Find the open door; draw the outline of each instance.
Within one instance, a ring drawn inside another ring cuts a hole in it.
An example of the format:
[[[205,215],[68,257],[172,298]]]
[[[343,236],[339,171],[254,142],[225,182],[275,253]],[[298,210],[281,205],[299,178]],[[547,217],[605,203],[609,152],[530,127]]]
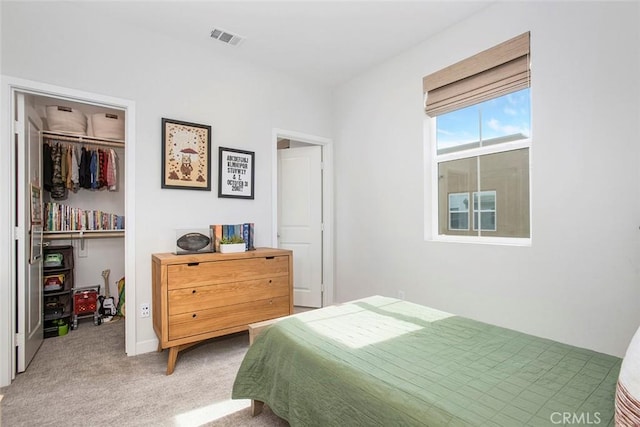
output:
[[[17,340],[17,372],[24,372],[43,341],[43,333],[42,236],[42,183],[41,179],[42,157],[41,133],[42,123],[35,110],[27,105],[25,93],[16,93],[15,123],[14,132],[17,157],[17,170],[15,186],[16,226],[17,231],[16,248],[17,261],[16,278],[17,328],[16,334]]]
[[[318,144],[302,147],[295,147],[278,150],[278,247],[294,251],[294,305],[308,307],[322,307],[322,252],[322,148]]]

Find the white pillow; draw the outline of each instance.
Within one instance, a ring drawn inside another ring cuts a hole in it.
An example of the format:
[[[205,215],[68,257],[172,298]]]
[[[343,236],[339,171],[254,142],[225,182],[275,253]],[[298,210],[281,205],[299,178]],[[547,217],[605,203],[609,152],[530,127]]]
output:
[[[616,426],[640,426],[640,327],[633,337],[630,343],[622,363],[617,385],[615,405],[615,418]]]

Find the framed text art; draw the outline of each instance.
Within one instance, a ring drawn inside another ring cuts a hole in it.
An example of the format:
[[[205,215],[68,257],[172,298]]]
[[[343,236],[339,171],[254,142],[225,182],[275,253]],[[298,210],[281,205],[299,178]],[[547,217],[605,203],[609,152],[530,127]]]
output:
[[[211,142],[211,126],[192,123],[162,118],[162,179],[161,188],[202,190],[211,191],[211,166],[210,162]]]
[[[219,147],[219,162],[218,197],[254,199],[254,181],[255,177],[254,164],[255,153],[253,152],[221,147]]]

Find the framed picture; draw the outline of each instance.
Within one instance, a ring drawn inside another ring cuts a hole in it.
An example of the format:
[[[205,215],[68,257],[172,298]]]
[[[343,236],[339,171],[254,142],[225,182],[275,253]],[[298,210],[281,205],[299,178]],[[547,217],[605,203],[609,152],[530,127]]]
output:
[[[31,224],[42,224],[42,202],[41,187],[37,186],[32,183],[30,187],[31,191],[30,193],[31,199],[31,204],[30,202],[31,210]]]
[[[254,165],[254,152],[240,150],[222,147],[219,147],[219,165],[218,188],[218,197],[254,199],[254,180],[255,176]]]
[[[211,167],[210,163],[211,151],[211,126],[192,123],[162,118],[162,188],[204,190],[211,191]]]

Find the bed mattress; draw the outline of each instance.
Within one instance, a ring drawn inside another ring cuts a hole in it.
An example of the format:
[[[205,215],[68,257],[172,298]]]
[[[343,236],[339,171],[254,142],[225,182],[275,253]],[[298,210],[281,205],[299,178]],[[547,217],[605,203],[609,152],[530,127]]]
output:
[[[282,319],[261,333],[247,352],[233,386],[232,397],[264,401],[278,415],[294,426],[392,426],[488,425],[493,426],[580,424],[613,425],[614,397],[621,359],[469,319],[408,302],[379,296],[303,313]]]

